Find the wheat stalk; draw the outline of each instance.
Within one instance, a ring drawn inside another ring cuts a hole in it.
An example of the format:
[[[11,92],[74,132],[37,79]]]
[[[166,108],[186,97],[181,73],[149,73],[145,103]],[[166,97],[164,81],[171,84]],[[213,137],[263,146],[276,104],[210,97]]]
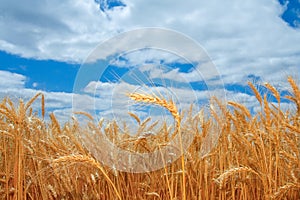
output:
[[[251,117],[250,111],[243,105],[240,104],[235,102],[229,101],[228,104],[239,109],[250,119]]]
[[[182,191],[183,189],[182,196],[182,200],[186,200],[186,183],[185,166],[185,162],[183,152],[183,147],[181,133],[180,128],[181,122],[181,118],[177,108],[175,104],[171,99],[168,102],[167,100],[163,98],[159,98],[159,97],[153,94],[153,95],[142,94],[138,93],[130,93],[132,94],[127,94],[128,97],[135,101],[140,102],[152,104],[164,107],[165,108],[170,112],[174,119],[176,123],[176,128],[173,134],[172,135],[172,139],[178,132],[179,134],[180,144],[181,154],[182,152],[181,161],[181,165],[183,173],[182,174]]]
[[[265,83],[266,88],[267,88],[272,92],[276,99],[279,104],[280,102],[280,94],[277,89],[270,84],[269,83]]]
[[[61,134],[61,132],[62,132],[58,121],[53,113],[52,113],[49,115],[52,122],[53,123],[53,127],[56,129],[59,134]]]
[[[53,160],[52,162],[55,169],[56,169],[58,164],[69,163],[85,163],[90,165],[100,170],[106,179],[112,186],[117,195],[120,200],[122,199],[120,194],[115,185],[109,177],[102,166],[94,159],[88,156],[80,155],[73,155],[69,156],[63,156]]]
[[[129,115],[137,121],[139,125],[141,124],[141,120],[140,119],[136,114],[129,112],[128,113]]]
[[[262,105],[262,98],[260,94],[253,84],[250,82],[248,82],[249,87],[251,88],[254,93],[257,100],[259,101],[260,105]]]
[[[44,120],[45,114],[45,97],[43,93],[38,93],[26,103],[25,107],[25,111],[27,111],[36,99],[40,96],[41,96],[41,100],[42,116]]]
[[[288,82],[289,82],[293,90],[294,94],[294,102],[296,103],[297,107],[297,113],[299,117],[300,115],[300,92],[299,88],[293,78],[289,76],[288,78]]]

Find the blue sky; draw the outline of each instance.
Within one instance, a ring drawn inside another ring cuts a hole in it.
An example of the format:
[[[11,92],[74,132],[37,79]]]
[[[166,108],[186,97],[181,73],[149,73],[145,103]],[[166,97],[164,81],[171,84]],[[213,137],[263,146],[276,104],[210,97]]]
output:
[[[102,76],[96,73],[89,73],[90,79],[82,84],[80,93],[73,91],[77,76],[89,55],[106,41],[117,36],[121,33],[139,28],[152,27],[173,30],[190,38],[201,46],[219,73],[227,99],[238,101],[245,104],[254,111],[259,107],[252,93],[246,85],[247,80],[259,84],[269,82],[277,87],[283,95],[288,93],[287,76],[292,75],[299,80],[300,56],[300,1],[274,0],[219,1],[215,0],[210,1],[194,0],[188,2],[180,1],[176,2],[169,0],[164,1],[156,0],[151,1],[143,0],[135,1],[123,0],[45,1],[30,0],[26,5],[14,0],[3,0],[0,10],[0,98],[7,96],[14,98],[29,98],[39,91],[43,91],[46,96],[48,110],[55,113],[61,120],[67,120],[72,113],[74,106],[74,92],[82,109],[100,115],[107,116],[119,113],[126,107],[126,112],[132,108],[124,98],[115,94],[127,88],[132,91],[137,91],[142,88],[141,83],[150,79],[156,83],[149,87],[155,87],[161,90],[160,85],[168,86],[165,90],[184,107],[190,103],[194,103],[193,95],[197,96],[198,103],[207,102],[208,92],[205,77],[195,78],[193,74],[193,64],[166,52],[145,49],[132,52],[111,59],[110,63],[99,64],[95,69],[104,69]],[[283,106],[290,107],[289,101],[283,101]],[[140,111],[140,116],[146,116],[150,113]],[[91,98],[92,106],[86,104],[87,100]],[[262,93],[266,91],[263,87],[258,87]],[[180,76],[186,77],[183,85]],[[276,100],[269,94],[269,101]],[[216,93],[221,88],[216,86]],[[153,67],[149,71],[147,66]]]

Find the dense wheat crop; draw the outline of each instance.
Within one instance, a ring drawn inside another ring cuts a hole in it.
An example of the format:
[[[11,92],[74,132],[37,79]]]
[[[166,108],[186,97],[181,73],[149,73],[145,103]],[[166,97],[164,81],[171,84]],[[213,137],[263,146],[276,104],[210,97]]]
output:
[[[86,127],[80,126],[75,118],[62,125],[52,113],[50,116],[51,122],[44,122],[45,108],[43,94],[38,94],[25,104],[21,99],[17,105],[8,98],[3,99],[0,105],[0,199],[7,199],[182,199],[300,199],[300,90],[293,78],[288,78],[292,95],[284,97],[296,105],[294,110],[282,111],[281,106],[281,94],[270,84],[264,85],[277,100],[277,104],[272,104],[267,101],[267,96],[261,96],[253,84],[249,83],[261,107],[260,111],[254,114],[243,105],[236,102],[221,102],[216,99],[211,99],[212,108],[207,116],[200,110],[197,115],[192,116],[191,111],[186,113],[183,121],[183,114],[178,112],[175,104],[171,101],[150,95],[146,96],[135,94],[128,95],[134,100],[146,102],[162,106],[170,111],[177,124],[171,125],[165,123],[157,129],[157,133],[147,137],[141,137],[140,133],[152,130],[156,124],[149,124],[149,120],[143,121],[131,112],[128,116],[136,120],[140,126],[136,134],[126,133],[126,125],[113,121],[106,124],[101,121],[95,124],[92,119]],[[152,152],[170,141],[177,134],[194,134],[192,143],[185,154],[169,165],[161,169],[145,173],[132,173],[116,171],[98,161],[93,156],[82,143],[82,138],[94,135],[106,135],[115,145],[132,152]],[[210,145],[210,137],[219,136],[217,143],[207,155],[204,149]],[[41,109],[40,114],[34,112],[31,105],[41,98]],[[82,112],[88,119],[92,117]]]

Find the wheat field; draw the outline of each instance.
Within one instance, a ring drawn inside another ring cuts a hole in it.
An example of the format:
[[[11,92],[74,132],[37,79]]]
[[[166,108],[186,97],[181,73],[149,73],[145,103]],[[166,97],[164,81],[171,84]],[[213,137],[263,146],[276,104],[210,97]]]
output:
[[[50,121],[45,121],[45,100],[43,94],[38,94],[27,102],[20,101],[16,105],[8,98],[3,99],[0,106],[0,199],[131,199],[161,199],[165,200],[210,199],[300,199],[300,90],[294,79],[289,76],[288,80],[292,93],[288,96],[283,97],[295,105],[294,110],[283,111],[280,106],[282,95],[271,84],[264,85],[277,100],[277,104],[268,103],[266,94],[262,96],[253,84],[248,83],[261,107],[260,112],[250,112],[246,106],[235,102],[221,102],[215,98],[211,99],[212,108],[207,116],[200,110],[197,115],[192,115],[190,111],[179,113],[174,102],[153,95],[129,94],[129,98],[142,102],[161,106],[171,113],[176,123],[172,125],[164,123],[152,137],[141,137],[138,133],[134,135],[126,132],[126,125],[119,124],[115,121],[106,124],[101,121],[95,123],[89,113],[77,113],[91,119],[87,126],[81,126],[75,118],[62,125],[57,119],[54,114],[50,114]],[[176,136],[180,137],[185,134],[194,134],[193,141],[185,153],[172,163],[160,169],[143,173],[133,173],[118,171],[111,168],[98,161],[83,143],[82,138],[104,135],[118,147],[134,152],[144,153],[156,151],[159,146],[166,144]],[[133,118],[140,126],[138,130],[143,131],[151,131],[156,124],[149,124],[149,120],[143,121],[132,112],[127,116]],[[203,153],[210,140],[214,135],[219,136],[217,142],[207,154]],[[40,111],[34,111],[32,107],[33,102],[41,101]]]

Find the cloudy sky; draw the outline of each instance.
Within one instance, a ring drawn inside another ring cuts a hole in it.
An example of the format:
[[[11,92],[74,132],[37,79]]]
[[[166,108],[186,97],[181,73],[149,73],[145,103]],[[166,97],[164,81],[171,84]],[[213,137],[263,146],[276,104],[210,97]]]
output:
[[[69,0],[62,1],[30,0],[25,3],[17,0],[0,0],[0,98],[8,96],[14,99],[22,98],[28,99],[39,91],[43,91],[46,97],[46,106],[49,112],[54,112],[61,120],[67,120],[74,110],[83,110],[99,116],[125,117],[128,111],[137,113],[141,116],[155,115],[163,111],[134,105],[124,94],[128,92],[152,92],[170,97],[183,109],[192,102],[201,105],[206,104],[209,97],[216,94],[245,104],[254,111],[257,105],[254,96],[247,86],[247,80],[257,84],[261,92],[266,91],[260,84],[269,82],[278,88],[284,95],[288,93],[286,78],[290,74],[300,81],[300,0],[227,0],[223,1],[213,0],[208,1],[196,0],[183,1],[175,0]],[[288,101],[282,101],[286,106],[290,106]],[[275,101],[270,94],[269,101]]]

